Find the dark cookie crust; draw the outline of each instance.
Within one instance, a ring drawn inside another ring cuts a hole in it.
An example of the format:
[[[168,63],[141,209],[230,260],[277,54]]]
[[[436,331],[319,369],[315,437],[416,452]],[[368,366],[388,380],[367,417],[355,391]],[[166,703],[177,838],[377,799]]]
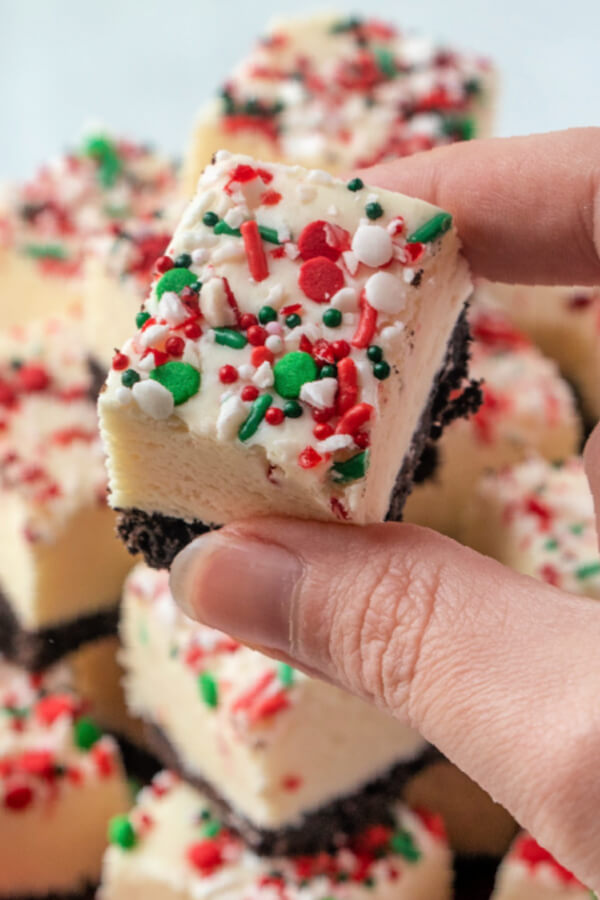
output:
[[[113,608],[84,616],[57,626],[31,631],[22,628],[5,596],[0,591],[0,654],[30,671],[39,671],[47,667],[86,642],[117,633],[119,613],[117,603]]]
[[[305,816],[301,824],[274,830],[260,829],[233,810],[218,792],[198,775],[189,771],[163,731],[155,725],[147,725],[147,734],[150,745],[165,767],[177,772],[188,782],[207,796],[219,811],[227,825],[239,834],[246,843],[258,854],[268,856],[309,854],[334,848],[341,835],[357,834],[370,824],[393,824],[389,805],[401,797],[406,782],[422,768],[439,758],[440,753],[428,744],[417,758],[397,763],[384,775],[372,781],[355,794],[337,800]]]
[[[87,884],[78,890],[61,893],[57,893],[35,894],[35,895],[15,893],[0,895],[0,900],[94,900],[97,892],[97,885]]]
[[[399,472],[386,520],[401,521],[404,504],[413,484],[424,480],[432,475],[437,462],[436,442],[441,435],[445,426],[457,418],[469,415],[477,410],[482,400],[479,384],[473,381],[465,382],[468,370],[470,336],[466,306],[457,321],[448,345],[445,361],[434,382],[428,403]],[[208,525],[197,520],[192,523],[156,512],[148,513],[136,508],[118,510],[117,531],[130,553],[143,555],[147,564],[154,568],[169,568],[176,554],[194,538],[218,526]]]

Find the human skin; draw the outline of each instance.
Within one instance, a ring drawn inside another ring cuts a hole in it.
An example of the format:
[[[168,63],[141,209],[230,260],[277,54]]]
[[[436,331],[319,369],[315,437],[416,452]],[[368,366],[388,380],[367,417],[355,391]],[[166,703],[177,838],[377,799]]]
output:
[[[593,890],[600,889],[600,846],[598,842],[600,730],[600,607],[597,602],[576,597],[512,571],[432,531],[407,524],[387,524],[358,527],[264,518],[234,523],[194,541],[175,560],[170,581],[176,599],[190,615],[303,670],[344,687],[413,726],[502,803],[553,854]],[[473,274],[507,282],[547,284],[600,284],[600,129],[589,128],[538,136],[462,143],[362,171],[364,182],[413,194],[453,212]],[[584,461],[598,510],[600,506],[600,425],[587,443]]]

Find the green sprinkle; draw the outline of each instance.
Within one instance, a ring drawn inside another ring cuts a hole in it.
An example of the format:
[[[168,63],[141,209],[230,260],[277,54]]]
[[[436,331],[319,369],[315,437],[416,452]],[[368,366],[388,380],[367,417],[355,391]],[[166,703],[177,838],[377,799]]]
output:
[[[380,70],[387,78],[394,78],[397,73],[397,68],[394,54],[386,48],[380,47],[382,48],[375,48],[374,53],[376,59]]]
[[[337,374],[337,366],[334,364],[326,364],[322,366],[319,375],[319,379],[330,377],[336,378]]]
[[[366,877],[365,877],[362,883],[365,887],[369,888],[373,888],[375,885],[375,880],[372,876],[368,876]]]
[[[347,189],[353,192],[356,192],[364,188],[364,183],[361,178],[356,177],[351,179],[351,180],[347,182]]]
[[[330,308],[325,310],[322,316],[322,321],[326,327],[335,328],[340,326],[342,322],[342,314],[340,310],[334,308]]]
[[[479,80],[475,78],[472,78],[467,80],[464,84],[464,89],[468,95],[475,95],[480,93],[481,89],[481,84]]]
[[[585,526],[583,523],[575,523],[568,528],[570,532],[575,535],[580,535],[584,532]]]
[[[126,815],[117,815],[110,820],[108,828],[108,839],[110,843],[118,846],[124,850],[132,849],[137,844],[137,836],[135,830]]]
[[[330,470],[332,479],[335,483],[344,484],[364,477],[368,469],[369,463],[369,450],[364,450],[354,456],[343,462],[334,463]]]
[[[557,539],[551,538],[545,542],[544,547],[545,550],[552,551],[557,549],[559,545]]]
[[[132,388],[134,384],[140,381],[140,376],[135,370],[130,368],[124,371],[121,376],[121,382],[124,387],[128,388]]]
[[[209,708],[217,708],[219,701],[219,694],[218,685],[213,675],[206,671],[199,673],[198,680],[198,686],[202,700]]]
[[[241,233],[240,229],[233,228],[227,224],[224,220],[220,220],[214,227],[214,233],[217,235],[226,235],[240,237]]]
[[[245,347],[247,343],[247,339],[243,333],[230,328],[222,327],[214,328],[215,342],[218,344],[229,347],[233,349],[241,349]]]
[[[295,671],[291,665],[284,663],[279,663],[278,668],[278,677],[280,681],[284,686],[289,687],[294,683],[295,677]]]
[[[222,829],[220,822],[213,820],[207,822],[202,829],[202,833],[203,837],[210,838],[214,838],[218,836]]]
[[[97,724],[91,717],[86,716],[82,716],[74,722],[73,729],[75,742],[78,748],[82,750],[88,750],[92,748],[102,736],[103,732]]]
[[[597,575],[600,574],[600,561],[599,561],[581,565],[575,572],[576,578],[580,580],[584,580]]]
[[[390,366],[385,360],[381,360],[373,365],[373,373],[375,377],[379,380],[384,380],[388,378],[391,371]]]
[[[295,399],[299,397],[301,388],[304,383],[313,381],[317,378],[318,372],[317,366],[311,355],[302,351],[294,351],[285,355],[275,363],[273,370],[275,389],[279,395],[287,399]]]
[[[446,212],[440,212],[434,216],[413,232],[407,239],[408,242],[420,242],[425,243],[430,242],[442,235],[451,228],[452,220],[452,215]]]
[[[393,852],[400,855],[410,862],[418,862],[422,855],[420,850],[415,844],[413,836],[407,831],[403,830],[394,833],[390,840],[390,847]]]
[[[149,377],[160,384],[172,393],[175,406],[181,405],[197,393],[201,384],[201,376],[199,371],[188,363],[172,360],[151,370]]]
[[[178,294],[182,291],[184,287],[197,283],[197,275],[193,274],[188,268],[176,268],[174,267],[163,274],[156,285],[156,294],[159,300],[165,292],[174,292]]]
[[[462,140],[470,140],[474,138],[476,134],[476,126],[474,120],[469,117],[467,118],[453,117],[452,116],[445,119],[443,123],[442,129],[444,133],[451,136],[455,136]]]
[[[292,313],[285,317],[285,324],[291,329],[295,328],[301,324],[301,317],[296,313]]]
[[[357,29],[362,25],[362,19],[358,17],[352,16],[340,20],[332,25],[330,29],[330,33],[337,34]]]
[[[201,821],[207,822],[211,820],[212,818],[212,814],[210,809],[208,808],[203,808],[200,813],[200,817]]]
[[[61,244],[43,243],[33,243],[24,246],[24,253],[31,258],[36,259],[48,259],[63,260],[67,259],[67,253],[65,248]]]
[[[258,230],[260,234],[263,239],[268,242],[279,245],[280,243],[279,236],[277,230],[273,228],[259,225]]]
[[[380,362],[383,358],[383,353],[382,348],[377,345],[370,345],[367,349],[366,353],[367,357],[370,361],[375,363]]]
[[[175,258],[173,263],[174,267],[179,268],[189,268],[192,263],[192,258],[190,254],[185,252],[180,254]]]
[[[246,441],[255,434],[273,400],[272,396],[268,394],[262,394],[253,403],[248,416],[239,428],[238,435],[240,441]]]
[[[259,310],[258,315],[258,319],[260,324],[265,325],[277,319],[277,313],[275,309],[271,306],[265,305]]]
[[[296,400],[287,400],[283,407],[283,411],[285,416],[289,418],[298,418],[302,416],[303,410],[301,404]]]
[[[214,212],[208,210],[203,216],[203,224],[209,227],[214,227],[218,223],[219,219],[218,215]]]
[[[28,716],[30,711],[28,707],[4,706],[0,707],[0,711],[14,719],[24,719]]]
[[[383,209],[380,203],[375,201],[368,203],[365,207],[365,212],[368,218],[372,220],[375,220],[379,218],[383,215]]]
[[[135,323],[138,329],[142,328],[145,323],[151,318],[150,314],[146,311],[141,311],[136,314]]]
[[[86,142],[83,149],[84,154],[96,160],[99,164],[98,173],[98,179],[102,187],[107,188],[113,187],[122,170],[122,164],[115,143],[104,136],[92,136]]]

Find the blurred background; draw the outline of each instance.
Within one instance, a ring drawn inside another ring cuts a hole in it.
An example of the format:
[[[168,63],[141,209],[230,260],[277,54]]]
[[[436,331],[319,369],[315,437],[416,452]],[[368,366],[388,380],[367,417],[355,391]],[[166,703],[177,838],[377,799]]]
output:
[[[405,28],[421,30],[457,46],[487,54],[497,63],[502,79],[499,133],[505,135],[598,123],[600,104],[600,4],[595,0],[545,0],[503,0],[502,4],[475,0],[424,0],[420,3],[404,3],[382,0],[301,4],[287,0],[101,0],[0,0],[0,120],[3,124],[0,145],[0,178],[26,176],[45,158],[77,140],[84,122],[99,121],[121,133],[153,141],[171,153],[179,155],[198,105],[215,90],[230,68],[244,53],[272,14],[288,15],[325,7],[393,19]]]

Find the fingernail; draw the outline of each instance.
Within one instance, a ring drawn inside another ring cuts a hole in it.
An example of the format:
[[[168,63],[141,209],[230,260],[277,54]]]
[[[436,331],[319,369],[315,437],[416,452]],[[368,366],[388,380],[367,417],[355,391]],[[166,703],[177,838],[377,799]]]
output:
[[[285,650],[289,647],[290,607],[303,572],[303,566],[300,558],[283,547],[251,538],[244,538],[229,532],[215,531],[197,538],[176,557],[171,570],[170,585],[174,598],[184,613],[210,626],[221,630],[246,643],[259,644],[271,649]]]

